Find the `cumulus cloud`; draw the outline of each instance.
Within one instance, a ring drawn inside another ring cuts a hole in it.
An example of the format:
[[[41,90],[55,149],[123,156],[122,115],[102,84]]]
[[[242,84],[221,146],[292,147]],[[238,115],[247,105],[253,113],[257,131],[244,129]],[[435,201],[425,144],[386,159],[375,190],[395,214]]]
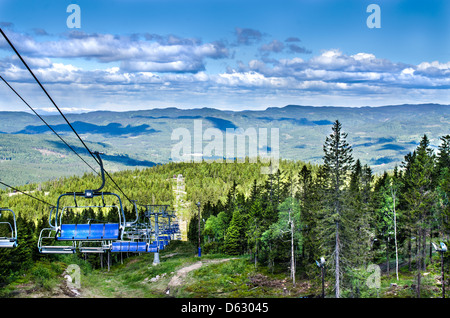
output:
[[[444,93],[438,95],[445,99],[446,89],[450,89],[450,62],[426,61],[416,65],[390,61],[366,52],[347,54],[338,49],[325,50],[306,59],[304,55],[308,50],[299,46],[301,39],[294,37],[288,38],[282,42],[275,39],[254,49],[256,58],[246,62],[236,61],[234,68],[229,60],[221,61],[225,71],[207,69],[207,61],[229,58],[228,45],[221,41],[203,43],[200,39],[179,37],[175,35],[135,34],[124,36],[108,34],[90,34],[79,31],[68,32],[57,39],[42,36],[38,42],[32,35],[10,32],[11,38],[41,81],[52,86],[52,92],[67,92],[68,86],[72,96],[89,96],[89,100],[104,106],[102,98],[114,96],[114,103],[127,103],[160,99],[160,103],[184,102],[190,98],[223,102],[228,99],[248,101],[252,98],[275,98],[292,102],[299,96],[311,98],[322,95],[344,98],[379,98],[383,96],[410,96],[414,98],[430,98],[437,89]],[[17,57],[13,55],[0,58],[0,74],[15,84],[31,83],[32,79]],[[251,44],[261,40],[265,34],[253,29],[236,29],[236,33],[242,44]],[[284,54],[282,58],[268,58],[268,53],[294,53],[294,57]],[[81,60],[96,61],[86,68]],[[6,49],[4,41],[0,41],[0,48]]]
[[[419,64],[416,70],[417,75],[420,75],[432,77],[450,77],[450,62],[445,63],[441,63],[437,61],[432,61],[434,62],[423,62]]]
[[[204,43],[197,39],[184,39],[172,35],[164,37],[132,35],[128,36],[121,36],[109,34],[89,34],[79,31],[72,31],[59,40],[39,41],[28,35],[12,32],[10,38],[20,52],[34,58],[44,57],[49,58],[84,59],[94,60],[103,63],[122,62],[127,71],[146,71],[169,72],[173,71],[180,72],[195,72],[204,70],[205,59],[219,59],[227,57],[229,53],[227,47],[220,41]],[[7,48],[4,42],[0,47]]]
[[[297,37],[289,37],[284,41],[287,42],[301,42],[301,40]]]
[[[34,33],[35,34],[39,36],[45,36],[49,35],[47,31],[41,28],[35,28],[33,29]]]
[[[257,30],[248,28],[240,28],[236,27],[235,30],[236,40],[237,44],[244,45],[248,45],[253,44],[258,42],[262,39],[265,34]]]
[[[301,47],[295,44],[290,44],[289,46],[288,44],[289,51],[293,53],[299,53],[308,54],[312,53],[312,51],[308,49],[304,48],[306,47]]]
[[[450,84],[450,63],[424,62],[418,65],[410,65],[403,63],[394,63],[388,60],[378,58],[369,53],[359,53],[352,55],[343,54],[340,50],[332,49],[324,51],[319,55],[314,56],[307,60],[297,57],[290,59],[252,60],[246,64],[240,63],[235,71],[244,74],[251,72],[259,74],[265,78],[272,78],[285,79],[284,83],[288,83],[287,88],[318,89],[322,87],[325,90],[341,90],[358,92],[377,91],[389,91],[391,87],[428,89],[447,88]]]
[[[164,62],[142,61],[128,61],[126,60],[121,63],[121,69],[125,71],[132,72],[138,72],[136,71],[144,72],[148,71],[153,72],[198,72],[204,70],[205,68],[201,60],[190,60],[188,61],[184,60],[170,61]]]
[[[276,53],[283,51],[284,47],[284,44],[281,42],[277,40],[274,40],[270,42],[270,43],[262,45],[259,50],[263,52],[278,52]]]
[[[262,45],[259,49],[260,52],[267,56],[270,53],[279,53],[285,51],[289,53],[300,54],[308,54],[312,53],[312,51],[296,44],[294,44],[302,41],[296,37],[290,37],[285,40],[285,43],[275,39],[268,43]]]
[[[0,21],[0,27],[5,28],[11,28],[15,25],[13,23],[4,21]]]

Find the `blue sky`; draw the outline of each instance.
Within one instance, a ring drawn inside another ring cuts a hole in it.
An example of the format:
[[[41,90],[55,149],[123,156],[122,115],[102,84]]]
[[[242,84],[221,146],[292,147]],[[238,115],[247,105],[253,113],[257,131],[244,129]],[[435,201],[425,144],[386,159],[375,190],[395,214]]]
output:
[[[219,0],[142,0],[50,1],[0,0],[0,25],[26,59],[60,106],[69,111],[146,109],[160,107],[176,107],[183,108],[210,107],[235,110],[280,107],[288,104],[350,106],[372,106],[409,103],[449,103],[450,73],[450,2],[445,0],[416,1],[336,0],[225,1]],[[43,110],[51,110],[51,106],[40,93],[4,41],[0,40],[0,74],[28,98],[30,103]],[[15,96],[2,85],[0,89],[0,110],[25,110]],[[366,26],[367,6],[373,3],[381,8],[381,29],[371,29]],[[81,28],[68,29],[66,7],[77,3],[81,9]]]

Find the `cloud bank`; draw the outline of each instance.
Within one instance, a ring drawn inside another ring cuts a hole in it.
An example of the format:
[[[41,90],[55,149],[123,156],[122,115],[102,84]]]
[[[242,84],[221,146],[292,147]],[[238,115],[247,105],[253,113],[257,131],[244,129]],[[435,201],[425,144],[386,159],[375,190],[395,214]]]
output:
[[[448,100],[450,84],[450,62],[424,61],[416,65],[390,61],[367,52],[357,52],[345,55],[340,49],[328,49],[312,54],[311,50],[301,45],[301,40],[294,36],[284,40],[274,39],[267,41],[267,34],[253,29],[235,28],[233,41],[221,40],[206,42],[196,38],[184,38],[173,35],[143,34],[121,35],[74,32],[53,36],[41,29],[35,29],[32,34],[21,33],[8,29],[8,35],[42,82],[61,91],[61,96],[75,92],[87,96],[84,102],[96,103],[97,107],[107,107],[108,103],[100,102],[100,98],[116,96],[114,103],[125,105],[131,103],[120,99],[125,96],[136,105],[152,104],[159,98],[159,105],[169,105],[180,106],[180,102],[190,106],[216,101],[232,103],[255,100],[266,101],[267,107],[276,99],[280,103],[290,102],[313,101],[317,104],[333,101],[347,101],[352,98],[359,102],[372,99],[382,103],[392,97],[406,96],[418,102],[424,101],[437,102]],[[1,59],[0,72],[4,78],[19,85],[32,82],[31,78],[4,40],[0,40]],[[240,57],[242,47],[254,47],[254,58],[243,62]],[[95,67],[79,67],[80,60],[94,63]],[[219,63],[223,69],[210,70],[209,63]],[[329,97],[320,99],[320,95]]]

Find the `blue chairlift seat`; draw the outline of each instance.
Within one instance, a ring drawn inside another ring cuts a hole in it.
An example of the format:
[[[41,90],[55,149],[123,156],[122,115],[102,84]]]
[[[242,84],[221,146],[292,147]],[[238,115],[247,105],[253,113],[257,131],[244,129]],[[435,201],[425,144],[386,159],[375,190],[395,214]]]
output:
[[[151,253],[155,253],[159,251],[164,249],[165,245],[163,241],[159,241],[159,247],[156,241],[155,241],[148,245],[147,252]]]
[[[145,242],[141,242],[121,241],[115,241],[117,242],[112,242],[112,247],[111,251],[114,252],[132,252],[136,253],[147,252],[147,243]]]
[[[61,224],[60,236],[56,236],[57,241],[72,241],[97,240],[118,240],[120,236],[120,229],[118,223],[110,223],[106,224],[105,223],[101,224]]]
[[[12,238],[0,237],[0,248],[13,248],[17,246],[17,240],[14,238]]]
[[[165,246],[169,244],[170,240],[170,236],[166,235],[160,235],[158,239],[160,243],[161,243]]]

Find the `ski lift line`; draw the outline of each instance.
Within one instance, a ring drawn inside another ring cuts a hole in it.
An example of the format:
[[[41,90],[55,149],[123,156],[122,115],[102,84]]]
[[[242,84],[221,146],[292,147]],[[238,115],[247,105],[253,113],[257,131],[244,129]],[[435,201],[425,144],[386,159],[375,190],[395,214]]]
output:
[[[0,27],[0,32],[22,62],[32,76],[43,91],[58,111],[75,134],[94,159],[98,163],[97,159],[90,150],[75,130],[64,114],[61,111],[55,102],[44,87],[28,65],[14,46],[6,35]]]
[[[124,192],[115,181],[105,169],[104,170],[103,168],[104,172],[114,184],[119,191],[123,194],[128,201],[134,205],[134,201],[136,200],[131,200]]]
[[[91,169],[96,173],[98,174],[98,172],[90,165],[72,148],[55,130],[37,113],[24,99],[1,75],[0,74],[0,79],[21,99],[32,111],[55,135],[73,152]]]
[[[1,184],[12,189],[28,196],[43,203],[48,205],[52,207],[56,207],[54,205],[47,202],[41,199],[35,197],[14,187],[11,186],[1,181],[0,180],[0,184]]]
[[[100,163],[99,161],[94,154],[85,143],[65,116],[54,101],[49,94],[45,89],[39,80],[32,71],[28,65],[14,46],[6,35],[0,27],[0,32],[11,47],[35,80],[47,96],[58,111],[72,130],[83,145],[89,153],[94,159],[99,165]],[[132,204],[132,201],[123,191],[117,184],[105,169],[105,172],[118,189],[127,199]]]

